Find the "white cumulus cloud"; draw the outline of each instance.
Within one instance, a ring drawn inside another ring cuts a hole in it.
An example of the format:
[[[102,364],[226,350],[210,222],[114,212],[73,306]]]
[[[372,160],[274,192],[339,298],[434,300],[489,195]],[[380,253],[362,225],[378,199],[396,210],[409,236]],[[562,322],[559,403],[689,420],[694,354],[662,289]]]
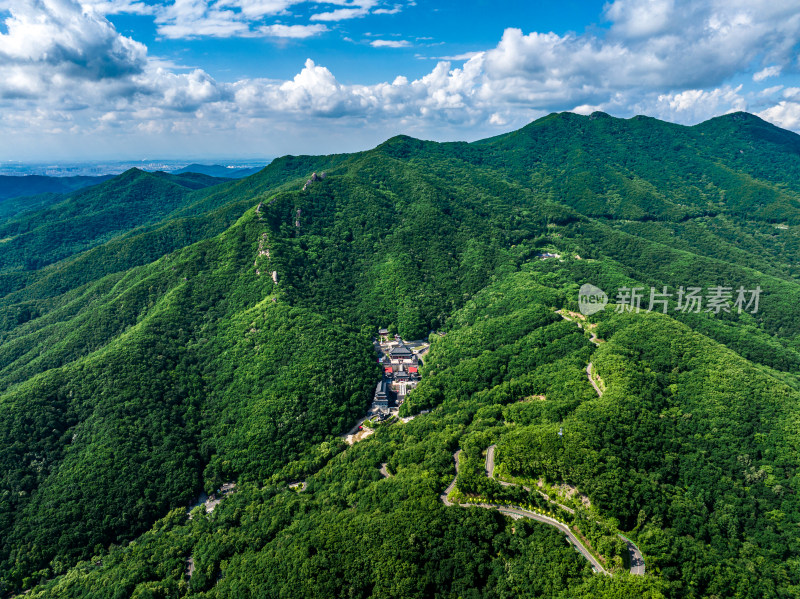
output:
[[[354,132],[379,139],[400,132],[443,138],[477,136],[519,126],[550,111],[571,110],[585,114],[601,109],[623,116],[644,113],[681,123],[693,123],[722,113],[754,107],[760,116],[784,127],[800,128],[800,90],[779,85],[756,91],[731,83],[746,78],[758,82],[796,70],[796,48],[800,40],[800,15],[790,0],[710,0],[703,4],[678,0],[617,0],[607,5],[603,14],[611,23],[607,34],[556,34],[508,28],[494,47],[439,59],[428,73],[415,78],[389,72],[382,83],[344,84],[322,63],[309,58],[293,78],[219,81],[201,69],[186,70],[148,54],[146,46],[120,34],[102,14],[126,10],[147,12],[136,0],[101,0],[83,5],[74,0],[13,0],[0,41],[0,129],[10,145],[33,132],[45,132],[60,139],[106,131],[176,144],[180,139],[232,138],[238,151],[242,139],[271,139],[276,144],[305,143],[356,144]],[[298,3],[293,0],[177,0],[167,5],[151,5],[160,35],[173,38],[249,36],[303,39],[336,29],[325,22],[395,7],[370,0],[338,0],[323,4],[315,22],[289,24],[287,13]],[[397,48],[412,46],[411,42],[374,35],[370,47]]]
[[[377,48],[385,47],[388,48],[401,48],[410,47],[411,43],[406,40],[389,40],[378,39],[370,41],[370,45]]]
[[[759,113],[758,116],[775,124],[781,127],[795,131],[800,130],[800,102],[781,101],[776,105],[769,108]]]
[[[674,120],[689,122],[698,122],[720,114],[738,111],[747,110],[747,102],[740,94],[743,86],[739,85],[735,88],[725,86],[711,90],[686,90],[679,93],[659,95],[656,104],[649,112],[654,115],[663,117],[670,116]]]
[[[258,29],[259,32],[270,37],[301,39],[316,36],[329,30],[327,26],[318,24],[308,25],[292,25],[274,24],[267,26],[263,26]]]
[[[9,6],[10,16],[4,21],[8,33],[0,34],[0,69],[12,66],[38,68],[45,72],[49,69],[66,76],[91,78],[120,77],[141,71],[145,65],[146,47],[130,38],[120,35],[106,19],[68,0],[18,0]]]
[[[768,78],[773,77],[780,75],[782,68],[779,66],[771,66],[763,69],[753,74],[752,78],[754,82],[759,82],[763,80]]]

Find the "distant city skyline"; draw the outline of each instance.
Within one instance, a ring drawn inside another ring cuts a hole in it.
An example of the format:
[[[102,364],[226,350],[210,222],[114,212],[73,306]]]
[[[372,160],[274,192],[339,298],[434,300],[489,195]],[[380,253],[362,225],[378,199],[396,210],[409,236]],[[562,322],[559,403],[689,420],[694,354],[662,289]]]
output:
[[[746,110],[789,130],[800,131],[800,5],[797,0],[633,0],[524,3],[480,0],[453,2],[374,0],[83,0],[0,0],[0,134],[4,140],[0,159],[39,162],[134,159],[144,156],[208,162],[208,157],[224,155],[236,159],[281,155],[350,152],[369,148],[394,135],[405,134],[426,139],[471,141],[512,130],[551,112],[572,111],[586,115],[598,109],[622,118],[641,114],[688,125],[731,111]]]

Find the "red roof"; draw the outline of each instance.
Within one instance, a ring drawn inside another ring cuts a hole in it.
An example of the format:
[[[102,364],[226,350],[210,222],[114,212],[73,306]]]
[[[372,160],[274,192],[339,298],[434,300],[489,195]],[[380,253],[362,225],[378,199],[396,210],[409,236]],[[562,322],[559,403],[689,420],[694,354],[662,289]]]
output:
[[[411,373],[418,373],[418,368],[413,366],[411,366],[408,368],[408,372]]]

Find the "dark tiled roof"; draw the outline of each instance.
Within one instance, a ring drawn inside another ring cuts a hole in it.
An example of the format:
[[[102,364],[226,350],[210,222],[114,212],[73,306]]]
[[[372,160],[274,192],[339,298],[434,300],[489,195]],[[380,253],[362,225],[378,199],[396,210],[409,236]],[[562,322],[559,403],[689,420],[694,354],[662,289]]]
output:
[[[382,399],[388,399],[388,392],[389,390],[388,385],[388,380],[383,377],[376,387],[375,396],[375,400]]]

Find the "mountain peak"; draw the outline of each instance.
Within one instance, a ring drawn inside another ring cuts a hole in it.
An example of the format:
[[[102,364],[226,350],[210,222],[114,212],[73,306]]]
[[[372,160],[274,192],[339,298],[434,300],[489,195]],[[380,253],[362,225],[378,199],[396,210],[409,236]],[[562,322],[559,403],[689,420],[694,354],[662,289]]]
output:
[[[769,124],[767,122],[754,114],[743,111],[736,111],[715,117],[713,120],[717,119],[721,121],[750,122]]]
[[[390,138],[376,147],[376,150],[395,158],[406,158],[423,150],[427,144],[432,143],[405,135],[398,135]]]
[[[132,167],[116,176],[116,179],[121,181],[128,180],[135,180],[142,177],[148,176],[152,174],[137,167]]]

